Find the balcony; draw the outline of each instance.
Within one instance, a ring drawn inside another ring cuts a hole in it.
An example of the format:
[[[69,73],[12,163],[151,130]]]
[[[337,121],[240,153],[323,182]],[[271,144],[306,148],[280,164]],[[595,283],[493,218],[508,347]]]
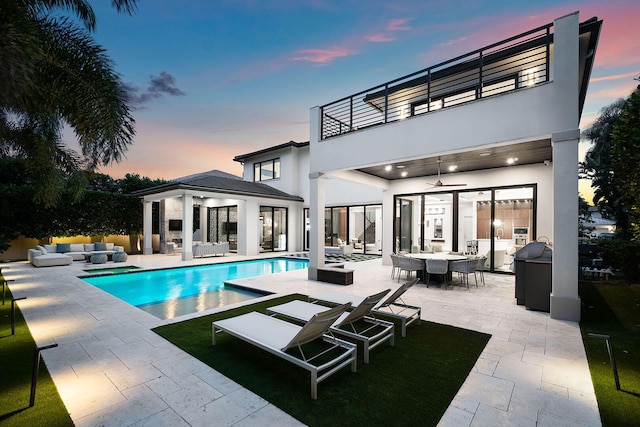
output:
[[[553,51],[553,35],[551,31],[553,24],[543,26],[469,53],[328,104],[321,107],[321,140],[376,126],[399,121],[481,99],[538,85],[550,81],[550,67]]]

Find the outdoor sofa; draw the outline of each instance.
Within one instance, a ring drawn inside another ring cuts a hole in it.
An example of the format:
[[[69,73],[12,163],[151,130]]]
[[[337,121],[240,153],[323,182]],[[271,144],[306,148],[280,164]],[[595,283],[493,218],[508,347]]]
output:
[[[229,252],[229,242],[221,242],[219,243],[197,243],[193,244],[192,248],[193,256],[198,257],[203,257],[209,255],[217,256],[219,254],[223,256]]]
[[[39,245],[32,249],[28,249],[28,261],[32,264],[37,267],[69,265],[78,260],[86,260],[88,256],[95,254],[101,254],[112,255],[116,252],[124,252],[124,247],[117,246],[113,243],[99,242],[94,243],[76,244],[59,243],[57,244]]]

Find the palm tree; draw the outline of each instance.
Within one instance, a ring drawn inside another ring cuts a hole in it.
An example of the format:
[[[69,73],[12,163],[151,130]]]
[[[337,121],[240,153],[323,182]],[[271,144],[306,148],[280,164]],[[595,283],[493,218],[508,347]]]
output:
[[[28,160],[30,172],[37,188],[35,202],[51,205],[56,202],[67,184],[78,195],[82,187],[82,171],[120,161],[134,138],[134,121],[120,80],[103,48],[96,44],[89,32],[95,28],[95,15],[87,0],[12,0],[0,2],[0,119],[0,156],[22,157]],[[77,135],[81,154],[61,144],[61,132],[65,124],[71,127]],[[135,10],[136,0],[113,0],[112,4],[120,12],[131,13]],[[52,12],[64,9],[75,15],[85,28],[73,23],[71,19],[52,16]]]

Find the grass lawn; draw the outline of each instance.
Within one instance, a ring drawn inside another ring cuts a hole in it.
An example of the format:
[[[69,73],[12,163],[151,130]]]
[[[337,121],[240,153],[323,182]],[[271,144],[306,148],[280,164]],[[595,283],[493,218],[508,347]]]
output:
[[[52,426],[61,427],[74,425],[43,362],[40,365],[35,402],[34,407],[29,407],[30,399],[32,369],[34,356],[35,343],[19,309],[16,309],[15,335],[11,335],[10,311],[12,294],[8,291],[5,305],[0,305],[0,362],[3,370],[0,376],[0,423],[3,427],[16,426]]]
[[[309,392],[309,377],[306,371],[223,333],[218,336],[216,347],[211,346],[211,324],[213,320],[232,316],[251,311],[265,312],[267,307],[295,299],[307,299],[302,295],[294,295],[241,308],[157,328],[154,331],[212,367],[308,425],[415,425],[428,426],[437,424],[467,376],[489,339],[489,335],[472,331],[424,321],[420,326],[414,325],[408,328],[407,337],[402,339],[396,332],[395,347],[384,345],[372,350],[370,364],[364,365],[360,354],[357,373],[351,373],[348,367],[319,384],[317,401],[311,400]]]
[[[610,283],[580,282],[580,294],[583,304],[583,313],[580,325],[601,417],[604,426],[613,426],[638,425],[640,418],[640,285],[633,285]],[[610,334],[618,371],[621,390],[616,390],[611,366],[604,341],[589,337],[588,333]]]

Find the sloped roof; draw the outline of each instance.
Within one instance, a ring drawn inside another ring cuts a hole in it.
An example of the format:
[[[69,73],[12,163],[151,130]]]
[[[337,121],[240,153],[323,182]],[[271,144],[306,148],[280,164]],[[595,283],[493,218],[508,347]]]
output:
[[[302,142],[298,142],[291,140],[291,141],[281,144],[263,149],[249,153],[235,156],[233,160],[239,162],[244,162],[248,158],[274,151],[289,147],[294,147],[298,148],[308,146],[310,141]]]
[[[239,177],[228,173],[217,170],[213,170],[174,179],[169,183],[134,192],[131,195],[140,197],[153,194],[158,194],[168,191],[180,189],[189,190],[197,190],[209,192],[261,197],[283,199],[297,201],[304,201],[301,197],[289,194],[262,183],[246,181]]]

